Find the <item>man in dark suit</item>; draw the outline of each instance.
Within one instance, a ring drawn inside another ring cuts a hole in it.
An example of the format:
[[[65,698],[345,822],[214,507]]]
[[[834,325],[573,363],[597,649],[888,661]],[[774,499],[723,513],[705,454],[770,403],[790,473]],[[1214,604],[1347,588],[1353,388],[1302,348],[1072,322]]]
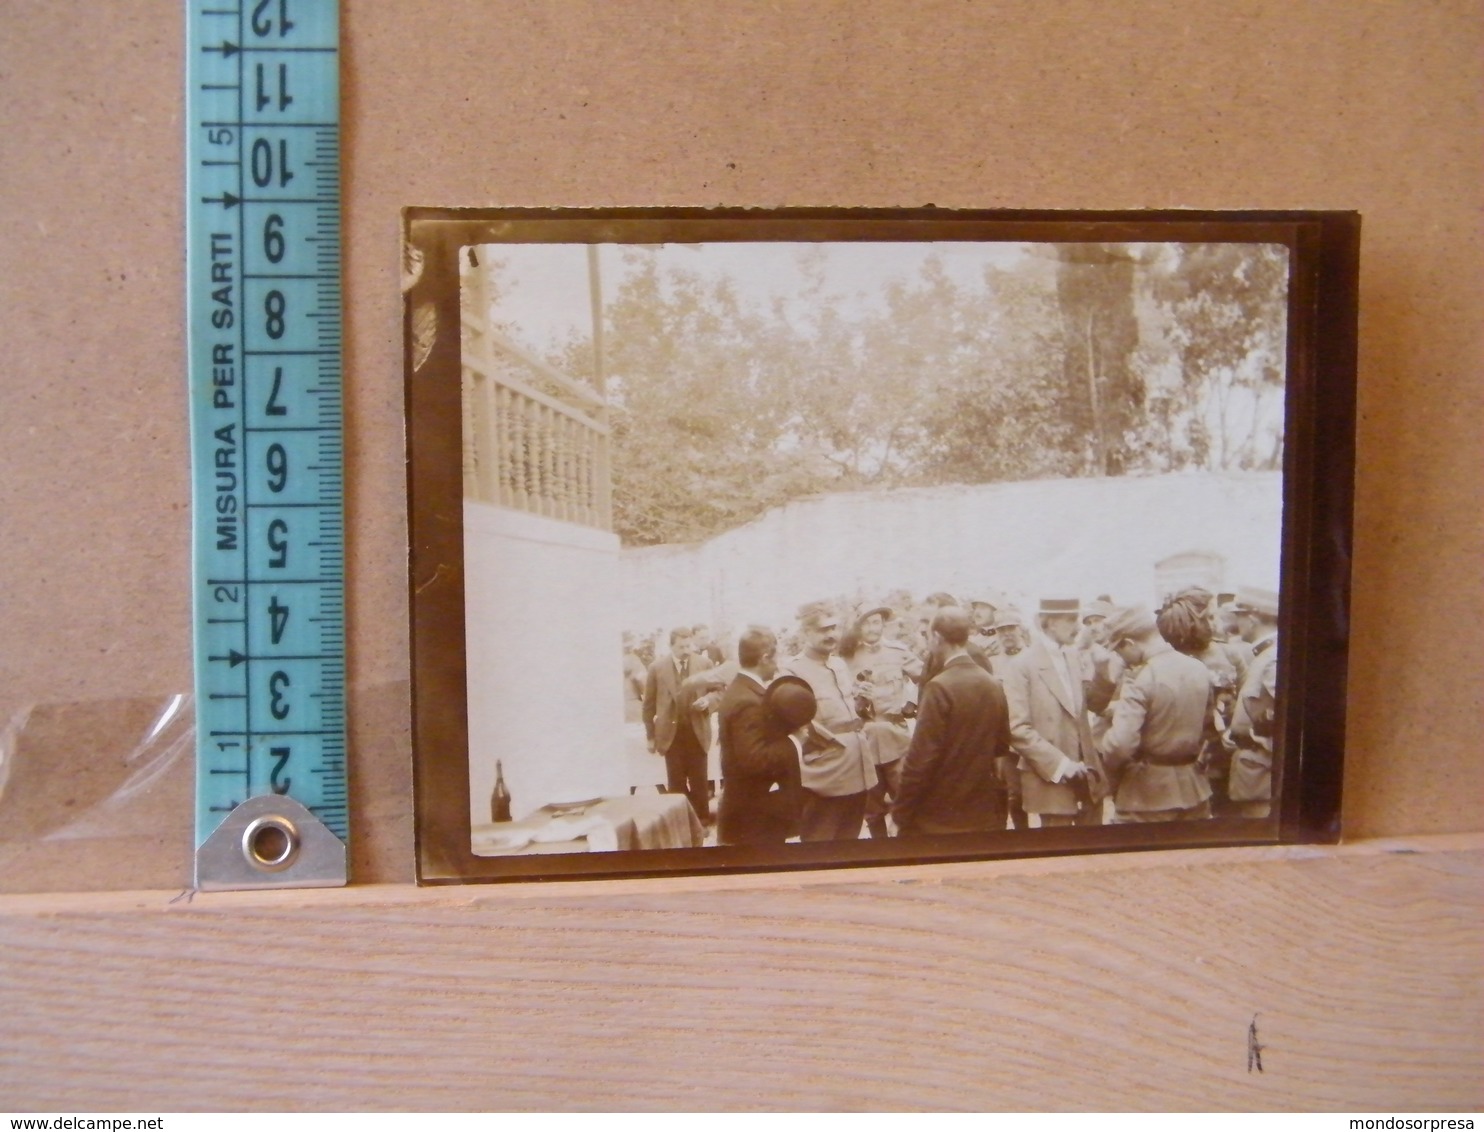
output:
[[[916,729],[904,761],[899,792],[892,811],[901,836],[1004,830],[1007,816],[1007,793],[997,771],[997,760],[1009,754],[1009,716],[1006,698],[999,681],[979,667],[966,649],[973,620],[958,607],[944,607],[934,617],[931,628],[934,646],[944,657],[943,670],[927,684],[920,699]]]
[[[718,843],[723,844],[780,844],[799,833],[801,798],[799,741],[791,737],[787,725],[776,717],[765,704],[764,693],[776,673],[777,638],[770,630],[755,626],[743,632],[737,643],[738,674],[724,693],[718,712],[723,786],[718,815]]]
[[[692,654],[692,634],[689,628],[676,628],[670,633],[671,653],[657,658],[648,670],[642,709],[642,714],[650,751],[665,756],[668,793],[685,793],[702,822],[709,821],[707,754],[710,744],[709,715],[697,702],[706,691],[701,682],[693,678],[710,667],[710,659]]]

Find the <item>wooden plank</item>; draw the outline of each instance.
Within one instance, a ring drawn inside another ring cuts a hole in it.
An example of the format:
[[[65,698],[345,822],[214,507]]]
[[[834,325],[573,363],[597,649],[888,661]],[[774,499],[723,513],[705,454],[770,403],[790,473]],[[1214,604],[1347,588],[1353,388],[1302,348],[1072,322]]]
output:
[[[165,892],[0,897],[1,1003],[13,1040],[0,1064],[0,1093],[14,1109],[686,1108],[1225,1109],[1467,1109],[1481,1106],[1484,834],[1341,847],[1210,850],[809,874],[439,889],[380,886],[327,892],[218,894],[173,903]],[[1264,1071],[1247,1072],[1247,1034],[1256,1017]]]

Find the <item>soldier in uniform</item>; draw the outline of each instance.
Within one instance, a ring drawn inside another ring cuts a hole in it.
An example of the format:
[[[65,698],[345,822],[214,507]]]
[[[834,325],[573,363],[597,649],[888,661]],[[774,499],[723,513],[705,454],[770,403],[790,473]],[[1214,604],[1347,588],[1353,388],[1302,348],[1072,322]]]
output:
[[[1023,619],[1018,609],[1009,603],[997,608],[990,626],[994,647],[986,658],[988,670],[1003,684],[1017,664],[1026,644]],[[1029,817],[1024,806],[1021,777],[1018,767],[1018,756],[1011,752],[998,766],[1006,789],[1008,814],[1014,830],[1030,829]]]
[[[993,623],[994,638],[997,650],[988,658],[991,672],[998,677],[1003,678],[1014,657],[1022,653],[1026,642],[1023,617],[1013,605],[1007,605],[997,610]]]
[[[835,653],[840,640],[840,622],[828,602],[812,602],[799,610],[799,633],[804,649],[781,664],[781,670],[806,680],[816,697],[815,731],[822,730],[833,740],[820,748],[806,747],[802,755],[801,778],[803,789],[800,836],[802,841],[858,839],[864,819],[867,793],[879,781],[875,763],[867,747],[863,729],[865,724],[855,708],[857,685],[845,661]],[[871,689],[863,684],[858,690],[864,695]]]
[[[1236,696],[1229,736],[1232,754],[1227,791],[1236,816],[1262,818],[1271,814],[1273,745],[1276,711],[1278,593],[1255,587],[1239,587],[1233,607],[1241,639],[1252,648],[1252,658]]]
[[[1233,652],[1228,642],[1214,640],[1212,629],[1213,594],[1201,586],[1189,586],[1177,592],[1156,615],[1156,623],[1162,637],[1178,651],[1201,661],[1207,667],[1212,687],[1212,703],[1207,715],[1203,737],[1200,765],[1212,788],[1212,816],[1221,817],[1234,813],[1227,796],[1230,756],[1227,734],[1236,691],[1246,667],[1247,658]]]
[[[1176,651],[1159,635],[1153,614],[1144,606],[1118,609],[1107,621],[1108,645],[1131,670],[1110,709],[1092,724],[1096,745],[1113,786],[1117,822],[1148,822],[1210,818],[1211,787],[1197,765],[1211,689],[1207,668],[1199,661]]]
[[[1100,595],[1084,608],[1082,619],[1083,628],[1077,640],[1086,704],[1093,716],[1102,713],[1115,698],[1125,670],[1123,663],[1107,646],[1106,619],[1118,609],[1106,595]]]
[[[1215,597],[1209,614],[1212,627],[1212,639],[1222,643],[1240,637],[1233,607],[1236,595],[1229,592],[1219,592]]]
[[[916,678],[922,674],[923,662],[898,641],[884,639],[885,624],[894,618],[894,611],[883,603],[867,607],[857,618],[853,632],[856,642],[853,652],[845,659],[855,682],[870,689],[857,706],[866,723],[867,744],[877,762],[878,782],[867,795],[866,824],[872,838],[887,838],[888,799],[894,798],[900,775],[900,760],[905,754],[911,737],[905,721],[916,713]]]
[[[986,597],[976,597],[969,600],[967,604],[973,623],[969,642],[979,647],[988,658],[994,656],[998,651],[994,622],[998,608],[997,604]]]

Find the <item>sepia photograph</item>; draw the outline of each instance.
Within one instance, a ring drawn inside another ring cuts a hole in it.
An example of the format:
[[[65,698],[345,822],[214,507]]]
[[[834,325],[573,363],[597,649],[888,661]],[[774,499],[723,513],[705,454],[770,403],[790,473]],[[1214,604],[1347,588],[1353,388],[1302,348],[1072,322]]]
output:
[[[1277,225],[1178,232],[1180,238],[1007,238],[879,229],[866,238],[834,238],[805,222],[753,232],[744,221],[708,231],[647,232],[601,221],[478,225],[459,219],[434,242],[410,236],[404,253],[409,383],[442,386],[440,460],[457,455],[461,594],[438,670],[459,651],[464,746],[419,760],[450,828],[420,830],[420,844],[464,842],[478,875],[538,875],[572,856],[579,872],[890,861],[1149,844],[1263,841],[1280,837],[1286,699],[1285,468],[1291,469],[1291,382],[1296,242]]]

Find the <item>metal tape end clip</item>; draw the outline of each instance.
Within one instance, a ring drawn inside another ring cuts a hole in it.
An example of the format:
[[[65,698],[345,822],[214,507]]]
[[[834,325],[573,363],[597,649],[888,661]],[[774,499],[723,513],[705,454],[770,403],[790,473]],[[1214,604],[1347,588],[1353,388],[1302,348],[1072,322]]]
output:
[[[238,805],[196,851],[196,889],[202,892],[266,888],[341,887],[347,883],[347,847],[304,806],[286,795],[264,794]]]

